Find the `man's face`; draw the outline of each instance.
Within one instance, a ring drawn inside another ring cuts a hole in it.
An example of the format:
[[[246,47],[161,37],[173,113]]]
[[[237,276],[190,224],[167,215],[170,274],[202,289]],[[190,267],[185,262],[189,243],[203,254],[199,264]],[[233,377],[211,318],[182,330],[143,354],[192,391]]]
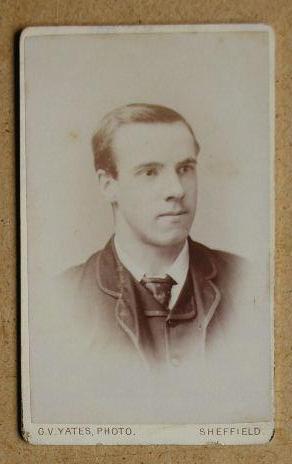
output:
[[[173,123],[137,123],[121,126],[116,133],[113,143],[113,148],[117,165],[118,177],[114,180],[116,196],[116,226],[125,228],[142,242],[156,246],[171,246],[181,244],[188,235],[195,214],[197,193],[196,160],[197,156],[192,135],[184,124],[180,122]]]

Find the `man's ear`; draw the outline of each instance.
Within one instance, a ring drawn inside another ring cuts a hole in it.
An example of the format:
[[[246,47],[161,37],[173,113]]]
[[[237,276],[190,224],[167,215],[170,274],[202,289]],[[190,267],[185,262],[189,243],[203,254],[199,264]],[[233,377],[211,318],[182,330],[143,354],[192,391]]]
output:
[[[97,175],[100,188],[105,198],[111,203],[112,203],[116,202],[117,196],[116,194],[117,190],[117,181],[113,178],[111,174],[102,169],[98,169],[97,171]]]

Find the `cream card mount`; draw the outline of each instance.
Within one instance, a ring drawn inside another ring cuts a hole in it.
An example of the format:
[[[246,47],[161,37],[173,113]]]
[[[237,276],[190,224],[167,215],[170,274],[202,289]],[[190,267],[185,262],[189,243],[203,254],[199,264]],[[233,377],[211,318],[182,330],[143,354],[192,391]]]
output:
[[[20,82],[21,270],[21,340],[22,436],[32,444],[262,444],[271,440],[274,432],[273,385],[274,221],[274,35],[269,25],[230,25],[33,27],[23,30],[20,41]]]

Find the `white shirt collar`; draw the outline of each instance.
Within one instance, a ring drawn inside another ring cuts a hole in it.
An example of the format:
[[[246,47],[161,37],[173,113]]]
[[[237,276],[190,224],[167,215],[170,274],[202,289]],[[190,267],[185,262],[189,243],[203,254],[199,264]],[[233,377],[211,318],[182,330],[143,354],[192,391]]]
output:
[[[181,251],[175,260],[171,265],[166,271],[164,276],[154,276],[157,277],[163,277],[167,274],[173,278],[177,283],[181,287],[184,283],[188,272],[189,264],[189,250],[188,241],[186,240],[184,245]],[[121,262],[126,268],[134,277],[137,281],[141,281],[145,274],[145,271],[130,258],[128,254],[124,251],[119,242],[116,236],[114,238],[114,242],[117,254]]]

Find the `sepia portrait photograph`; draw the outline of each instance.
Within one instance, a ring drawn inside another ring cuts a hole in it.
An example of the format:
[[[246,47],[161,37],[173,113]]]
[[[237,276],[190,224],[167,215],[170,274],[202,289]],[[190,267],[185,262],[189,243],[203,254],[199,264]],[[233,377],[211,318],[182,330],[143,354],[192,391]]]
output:
[[[23,435],[31,443],[72,444],[247,444],[268,442],[273,435],[273,293],[274,201],[273,197],[274,129],[274,42],[272,29],[264,25],[38,27],[25,29],[20,39],[21,251],[21,348]]]

